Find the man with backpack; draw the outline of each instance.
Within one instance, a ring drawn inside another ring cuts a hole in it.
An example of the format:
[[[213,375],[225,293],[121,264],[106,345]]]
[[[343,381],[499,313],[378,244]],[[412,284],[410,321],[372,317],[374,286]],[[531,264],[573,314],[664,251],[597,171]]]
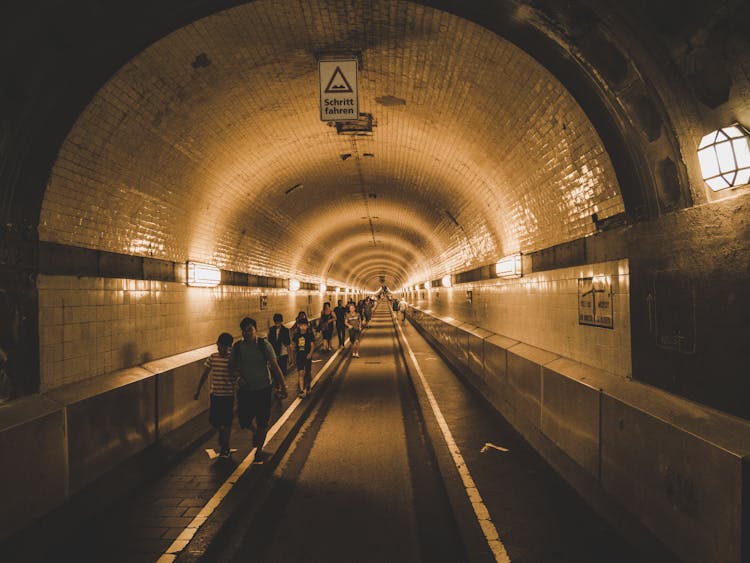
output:
[[[278,393],[283,397],[287,395],[285,382],[274,351],[268,340],[258,337],[257,324],[254,319],[245,316],[240,323],[243,339],[234,344],[230,360],[231,372],[238,378],[237,405],[237,414],[240,427],[251,429],[253,418],[256,422],[253,438],[253,445],[256,449],[254,463],[263,463],[262,450],[268,429],[273,387],[271,373],[273,373]]]

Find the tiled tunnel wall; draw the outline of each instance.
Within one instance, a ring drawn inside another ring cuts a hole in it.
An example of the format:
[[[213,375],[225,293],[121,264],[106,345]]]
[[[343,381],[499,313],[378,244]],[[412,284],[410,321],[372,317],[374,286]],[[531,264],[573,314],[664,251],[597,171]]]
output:
[[[558,354],[623,377],[631,375],[629,276],[627,260],[617,261],[529,274],[517,279],[497,280],[408,292],[405,297],[409,303],[440,317],[448,317]],[[610,281],[612,289],[614,320],[613,329],[578,324],[578,279],[602,275]],[[467,297],[467,291],[471,291],[471,303]]]
[[[216,288],[195,288],[176,282],[57,276],[39,276],[40,314],[39,318],[41,387],[43,392],[71,383],[209,345],[224,331],[239,335],[238,322],[244,316],[256,317],[262,334],[272,323],[272,313],[281,312],[288,321],[301,309],[316,317],[326,299],[334,305],[345,294],[293,293],[283,289],[268,289],[223,285]],[[515,280],[495,280],[472,285],[413,292],[406,300],[441,316],[448,316],[559,354],[621,376],[631,376],[629,288],[627,260],[537,273]],[[578,278],[605,276],[610,280],[613,293],[614,324],[612,329],[578,325]],[[470,304],[465,297],[469,286],[474,297]],[[265,296],[265,309],[260,309],[261,296]]]
[[[255,317],[261,335],[265,334],[275,312],[283,313],[285,322],[292,320],[303,309],[312,317],[317,317],[324,301],[336,302],[337,295],[223,285],[216,288],[188,287],[185,283],[158,281],[98,278],[81,278],[74,276],[39,276],[40,313],[39,317],[41,386],[43,392],[101,375],[211,345],[222,331],[239,336],[239,321],[246,316]],[[261,296],[265,296],[263,310],[261,304]]]

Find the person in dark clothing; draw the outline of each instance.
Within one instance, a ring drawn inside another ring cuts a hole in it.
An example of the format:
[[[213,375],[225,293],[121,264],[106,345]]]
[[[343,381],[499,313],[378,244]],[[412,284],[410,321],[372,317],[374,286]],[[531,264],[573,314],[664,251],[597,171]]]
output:
[[[318,324],[318,330],[322,333],[323,347],[323,351],[330,352],[331,350],[331,342],[334,324],[335,324],[334,316],[329,302],[325,302],[322,310]]]
[[[342,305],[342,300],[338,300],[337,307],[334,308],[335,320],[335,326],[338,338],[339,346],[341,348],[343,348],[346,337],[346,330],[345,319],[347,308]]]
[[[237,377],[239,388],[237,392],[237,414],[240,427],[252,429],[253,418],[257,424],[253,433],[253,445],[256,449],[253,463],[263,463],[262,449],[265,441],[270,417],[273,383],[275,379],[278,394],[282,397],[286,397],[286,386],[283,375],[279,367],[273,348],[267,340],[258,337],[257,326],[255,319],[246,317],[239,324],[244,338],[233,345],[230,362],[230,373]]]
[[[300,321],[303,320],[309,325],[309,321],[307,317],[307,313],[303,310],[300,310],[295,320],[295,322],[290,330],[292,337],[293,337],[294,332],[299,329],[298,328]]]
[[[315,337],[312,329],[308,323],[307,319],[299,319],[296,330],[292,332],[292,344],[298,372],[298,396],[302,398],[306,397],[310,390],[311,376],[312,357],[315,346]]]
[[[273,317],[274,325],[269,328],[267,336],[268,341],[273,348],[280,368],[283,374],[286,374],[288,363],[288,352],[291,342],[289,329],[283,325],[283,316],[279,313],[275,313]]]

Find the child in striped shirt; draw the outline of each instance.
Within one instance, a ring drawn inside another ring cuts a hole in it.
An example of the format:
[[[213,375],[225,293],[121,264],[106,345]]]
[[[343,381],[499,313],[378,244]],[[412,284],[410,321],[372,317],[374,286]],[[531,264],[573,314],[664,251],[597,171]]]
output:
[[[210,404],[209,421],[219,432],[220,457],[228,458],[230,454],[229,444],[234,408],[235,380],[230,376],[229,363],[233,341],[233,336],[228,333],[223,333],[218,336],[217,344],[218,352],[211,354],[205,361],[205,369],[201,377],[193,400],[198,400],[201,389],[210,373]]]

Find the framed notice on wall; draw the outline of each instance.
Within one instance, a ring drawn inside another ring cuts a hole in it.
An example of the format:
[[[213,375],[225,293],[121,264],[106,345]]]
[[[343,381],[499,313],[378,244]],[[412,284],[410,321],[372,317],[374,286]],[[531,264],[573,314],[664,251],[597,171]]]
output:
[[[267,309],[267,296],[265,295],[261,295],[259,299],[259,309],[262,311]]]
[[[607,277],[601,276],[602,277],[584,278],[578,278],[578,308],[579,324],[594,326],[605,328],[613,328],[613,306],[611,280]]]

